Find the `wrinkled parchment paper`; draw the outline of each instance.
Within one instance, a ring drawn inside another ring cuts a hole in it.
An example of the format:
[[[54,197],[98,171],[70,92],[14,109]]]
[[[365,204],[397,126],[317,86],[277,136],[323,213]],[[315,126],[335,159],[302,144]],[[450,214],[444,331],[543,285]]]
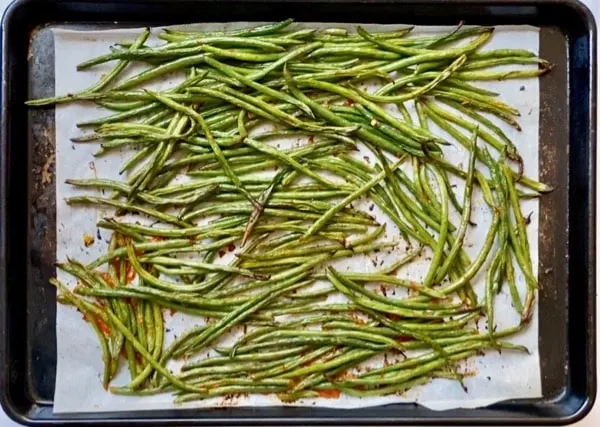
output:
[[[532,354],[488,351],[484,357],[471,358],[462,364],[461,369],[477,374],[464,380],[465,391],[457,381],[438,379],[400,395],[366,398],[342,396],[338,399],[323,398],[299,400],[294,405],[346,408],[356,408],[400,402],[414,402],[438,410],[460,407],[479,407],[510,398],[533,398],[541,396],[541,385],[538,346],[538,315],[536,307],[530,326],[510,341],[526,345]],[[128,150],[116,151],[100,157],[92,156],[98,149],[98,144],[74,144],[69,139],[82,133],[76,126],[77,122],[105,116],[110,113],[91,104],[78,103],[58,106],[56,110],[56,148],[57,260],[64,261],[69,256],[86,263],[105,253],[110,234],[107,230],[97,229],[96,223],[100,218],[112,215],[112,209],[78,206],[70,207],[63,201],[66,197],[82,194],[94,194],[93,190],[78,190],[64,183],[67,178],[101,178],[124,179],[118,175],[119,164],[132,153]],[[101,353],[96,336],[74,308],[58,304],[57,310],[57,372],[54,411],[60,413],[145,410],[186,407],[283,405],[275,395],[257,395],[216,398],[176,406],[170,394],[141,397],[128,397],[111,394],[102,388],[101,379],[102,366]],[[140,29],[121,29],[106,31],[77,31],[59,27],[54,30],[56,94],[75,92],[91,85],[113,67],[112,63],[81,72],[76,72],[76,65],[85,60],[106,53],[110,45],[123,40],[134,39]],[[476,83],[481,86],[501,93],[501,99],[521,111],[520,123],[524,131],[519,132],[499,121],[494,120],[516,144],[525,161],[525,173],[536,179],[538,175],[539,86],[537,79]],[[539,53],[539,30],[533,26],[497,27],[493,38],[483,49],[520,48]],[[476,189],[471,220],[479,225],[468,230],[465,244],[468,255],[473,259],[481,246],[492,217]],[[392,263],[404,254],[406,244],[402,242],[392,251],[338,261],[334,264],[338,269],[368,272]],[[506,285],[495,301],[497,328],[501,329],[517,324],[519,320],[511,304]],[[523,213],[531,218],[528,233],[532,253],[533,271],[537,271],[538,243],[538,202],[530,199],[522,204]],[[191,316],[165,312],[166,346],[182,331],[203,321]],[[425,252],[420,261],[398,272],[398,276],[420,280],[426,271],[429,253]],[[466,168],[468,154],[457,144],[444,148],[447,159]],[[376,207],[373,213],[379,222],[387,222],[386,241],[400,240],[397,229]],[[481,300],[484,292],[485,266],[472,282]],[[228,28],[251,25],[246,23],[200,24],[203,30]],[[125,385],[130,378],[124,362],[112,385]],[[413,34],[446,32],[451,28],[433,27],[418,27]],[[180,76],[172,76],[157,82],[155,86],[161,87],[174,85]],[[74,287],[75,279],[58,270],[58,279]],[[293,24],[299,26],[356,27],[351,24]],[[402,26],[365,25],[370,30],[388,30]],[[83,233],[95,237],[95,242],[89,247],[84,247]],[[434,132],[452,141],[442,130],[431,124]],[[525,288],[522,277],[518,277],[518,285],[524,296]],[[462,181],[457,181],[457,195],[462,198]],[[451,208],[451,219],[458,225],[458,214]],[[218,345],[227,344],[233,337],[228,337]],[[486,321],[480,320],[478,326],[483,330]],[[168,367],[177,371],[178,365],[174,363]],[[154,43],[159,30],[153,29]],[[370,207],[363,201],[361,209]]]

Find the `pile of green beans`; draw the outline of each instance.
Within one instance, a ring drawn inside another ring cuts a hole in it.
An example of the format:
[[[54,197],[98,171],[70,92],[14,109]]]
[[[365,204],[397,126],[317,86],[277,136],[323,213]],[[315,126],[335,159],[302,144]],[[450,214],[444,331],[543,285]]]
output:
[[[288,20],[256,27],[212,32],[162,30],[162,46],[147,45],[151,30],[145,29],[135,41],[120,44],[107,54],[78,65],[81,71],[112,60],[116,66],[91,88],[64,96],[28,101],[30,107],[89,100],[110,111],[104,118],[78,123],[87,132],[72,141],[100,146],[96,156],[127,147],[134,149],[119,169],[124,179],[69,179],[68,184],[97,191],[93,194],[66,199],[69,206],[92,205],[114,208],[116,215],[99,220],[98,227],[113,232],[106,254],[86,265],[70,258],[56,266],[78,279],[74,288],[52,279],[59,292],[58,300],[81,311],[98,336],[104,360],[103,385],[113,393],[129,395],[173,393],[176,403],[240,393],[276,394],[284,402],[313,397],[374,396],[399,393],[437,378],[463,380],[455,368],[460,361],[489,349],[528,352],[506,339],[524,329],[531,319],[537,285],[520,201],[548,192],[552,188],[525,175],[518,149],[496,123],[500,121],[520,130],[517,110],[499,99],[499,94],[476,85],[476,81],[535,78],[551,70],[551,64],[521,49],[482,50],[494,33],[491,27],[462,28],[437,36],[411,36],[412,26],[375,34],[365,30],[295,28]],[[397,249],[401,240],[406,251],[396,262],[369,273],[337,270],[330,261]],[[494,298],[505,284],[521,322],[505,330],[496,328]],[[190,328],[166,346],[167,310],[198,316],[200,326]],[[474,188],[480,190],[492,218],[487,230],[471,222]],[[419,282],[401,277],[404,266],[423,261],[423,250],[431,252],[427,272]],[[184,77],[176,87],[151,92],[144,85],[174,72]],[[463,249],[468,231],[485,234],[484,245],[472,260]],[[455,165],[444,158],[444,148],[459,143],[469,154],[468,164]],[[376,206],[399,229],[399,240],[391,240],[370,211]],[[127,365],[131,382],[118,386],[109,384],[122,363]],[[478,299],[473,280],[485,268],[484,298]],[[308,143],[281,149],[275,142],[292,136]],[[146,64],[145,70],[123,80],[123,70],[137,63]],[[383,355],[392,362],[371,370],[360,369]],[[243,328],[244,333],[232,345],[223,345],[222,339]],[[180,358],[187,360],[180,371],[171,371],[169,363]],[[217,262],[223,253],[236,249],[231,263]],[[379,90],[368,94],[360,84],[375,81]],[[356,155],[358,143],[372,154],[369,158]],[[131,220],[127,213],[149,218],[153,224]],[[445,131],[450,140],[433,133],[432,123]],[[497,66],[535,64],[505,71]],[[465,181],[460,195],[451,180]],[[519,289],[517,274],[524,276],[524,289]],[[461,217],[457,224],[451,220],[452,209]],[[346,301],[333,303],[328,297],[338,295]],[[367,199],[370,209],[360,208]],[[482,318],[485,330],[476,324]]]

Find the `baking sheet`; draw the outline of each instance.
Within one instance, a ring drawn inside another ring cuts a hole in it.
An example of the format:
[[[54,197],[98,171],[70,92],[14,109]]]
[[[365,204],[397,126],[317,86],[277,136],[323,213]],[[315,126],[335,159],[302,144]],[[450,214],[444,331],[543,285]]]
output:
[[[457,381],[438,379],[397,396],[359,398],[342,395],[339,399],[305,399],[293,403],[299,405],[344,408],[355,408],[399,402],[416,402],[433,409],[483,406],[509,398],[533,398],[541,396],[541,380],[538,348],[538,316],[536,307],[530,326],[517,336],[511,337],[511,341],[529,347],[530,354],[488,351],[485,356],[468,359],[461,368],[477,375],[464,379],[465,391]],[[119,164],[132,153],[124,149],[101,157],[92,156],[98,149],[97,144],[74,144],[69,139],[82,133],[76,126],[77,122],[107,115],[107,111],[90,104],[59,105],[56,110],[56,153],[57,257],[59,261],[72,257],[87,263],[105,252],[110,232],[96,229],[96,221],[113,213],[110,209],[66,206],[64,198],[80,194],[93,194],[92,190],[79,191],[63,182],[68,178],[100,178],[123,179],[118,174]],[[141,397],[129,397],[110,394],[102,388],[100,376],[102,371],[101,351],[93,331],[82,321],[80,313],[70,307],[57,305],[57,377],[53,411],[63,413],[220,406],[270,406],[283,404],[273,395],[257,395],[216,398],[179,405],[173,404],[171,394]],[[66,29],[54,29],[56,93],[61,94],[78,91],[96,82],[113,65],[100,66],[84,72],[76,72],[76,65],[84,60],[106,53],[109,46],[124,39],[132,39],[141,30],[77,31]],[[535,179],[538,175],[539,86],[537,79],[477,83],[482,86],[501,93],[501,99],[520,110],[521,133],[499,121],[495,121],[515,143],[525,160],[525,173]],[[494,35],[484,49],[505,48],[520,48],[539,53],[539,30],[529,26],[497,27]],[[465,241],[465,248],[471,259],[477,254],[485,235],[490,222],[491,216],[478,191],[475,191],[472,219],[479,226],[470,228]],[[384,251],[369,257],[361,256],[335,262],[336,269],[368,272],[392,263],[403,255],[406,245],[402,242],[389,254]],[[537,271],[538,235],[538,201],[529,200],[522,203],[523,212],[531,217],[528,233],[534,270]],[[512,308],[506,287],[496,299],[496,322],[499,329],[519,323],[518,316]],[[167,331],[165,346],[179,333],[202,320],[178,313],[164,313]],[[428,253],[424,252],[420,262],[399,271],[398,276],[418,280],[422,278],[428,264]],[[469,155],[456,144],[444,149],[447,160],[465,165]],[[372,212],[380,222],[387,223],[386,241],[399,241],[397,229],[377,208]],[[485,267],[472,282],[479,297],[483,296]],[[244,23],[200,25],[201,29],[219,29],[250,25]],[[452,29],[441,27],[418,27],[413,33],[440,33]],[[127,384],[128,375],[124,363],[112,385]],[[173,86],[180,78],[177,74],[152,84],[159,87]],[[75,279],[57,270],[58,279],[74,287]],[[95,236],[94,244],[86,248],[83,243],[83,233]],[[363,25],[370,30],[389,30],[399,26]],[[452,141],[449,136],[432,124],[432,131]],[[518,287],[525,293],[523,278],[518,275]],[[285,145],[303,143],[294,139],[280,142]],[[462,196],[462,182],[456,181],[458,194]],[[336,27],[355,28],[353,24],[336,24]],[[458,213],[451,210],[453,222],[457,224]],[[235,338],[231,336],[217,344],[222,345]],[[310,24],[301,26],[329,26],[333,24]],[[484,328],[486,323],[480,320],[479,327]],[[361,149],[359,156],[368,154]],[[227,262],[229,258],[225,257],[219,262]],[[362,209],[369,206],[362,201]]]

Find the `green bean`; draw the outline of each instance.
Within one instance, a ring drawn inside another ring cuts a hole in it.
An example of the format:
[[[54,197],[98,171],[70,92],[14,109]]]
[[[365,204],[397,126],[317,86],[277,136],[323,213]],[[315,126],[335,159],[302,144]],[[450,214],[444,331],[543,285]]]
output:
[[[408,26],[408,27],[392,31],[379,33],[373,35],[377,38],[383,40],[390,39],[402,38],[415,28],[412,26]],[[347,35],[344,37],[332,37],[335,35],[329,34],[323,34],[314,38],[325,41],[334,41],[338,43],[344,43],[360,41],[361,37],[357,35]]]
[[[469,161],[467,179],[465,185],[463,200],[464,200],[464,205],[459,228],[456,238],[450,249],[448,254],[437,272],[435,276],[435,281],[440,282],[443,278],[461,249],[468,225],[470,220],[472,200],[471,195],[473,187],[475,160],[476,155],[475,155],[477,144],[478,131],[477,127],[474,133],[473,132],[472,143],[473,149],[470,154]]]
[[[550,71],[551,67],[535,70],[523,70],[501,71],[463,71],[455,73],[454,77],[461,80],[499,81],[511,79],[520,79],[525,78],[538,77],[543,75]]]
[[[173,402],[177,404],[197,400],[201,400],[216,396],[237,394],[258,393],[273,393],[285,391],[288,387],[281,385],[262,385],[258,384],[256,385],[237,385],[218,387],[210,389],[205,389],[200,393],[193,393],[185,394],[176,398]]]
[[[106,74],[95,84],[78,93],[92,93],[101,91],[119,76],[129,63],[126,59],[118,62],[116,66],[110,72]],[[76,95],[70,94],[66,96],[40,99],[25,102],[28,106],[41,106],[53,104],[57,104],[67,102],[71,102]],[[134,50],[143,45],[146,41],[150,34],[150,31],[147,27],[134,42],[131,46],[130,50]]]
[[[84,196],[77,196],[75,197],[71,197],[66,199],[67,204],[71,205],[74,204],[94,204],[105,205],[115,207],[126,211],[139,212],[158,219],[164,222],[177,225],[184,227],[188,227],[191,225],[168,214],[163,213],[151,208],[130,203],[96,197]]]
[[[227,375],[237,373],[247,373],[259,372],[266,369],[276,368],[287,362],[297,360],[299,356],[292,356],[294,357],[283,358],[265,363],[258,363],[254,361],[246,363],[242,363],[201,367],[188,369],[180,375],[180,378],[186,380],[192,380],[195,384],[207,382],[211,382],[211,386],[215,386],[212,379],[206,380],[206,375]],[[226,379],[216,380],[217,381],[227,381]],[[238,379],[232,379],[235,381]]]
[[[399,307],[386,303],[378,301],[365,290],[360,296],[353,292],[345,283],[352,283],[329,266],[327,272],[329,281],[341,292],[357,304],[366,308],[386,313],[393,314],[409,318],[432,319],[440,318],[444,316],[444,310],[425,310],[421,311]],[[357,285],[353,283],[352,288],[356,289]]]
[[[490,120],[484,116],[469,108],[460,103],[453,101],[449,100],[445,100],[443,102],[464,114],[476,120],[486,127],[490,129],[498,136],[508,145],[513,145],[512,141],[508,138],[504,132]],[[488,141],[492,140],[492,138],[488,137],[485,139]]]
[[[448,195],[447,188],[439,171],[435,168],[431,168],[432,172],[434,173],[441,196],[441,214],[442,218],[439,235],[438,236],[438,241],[434,249],[433,257],[428,271],[423,282],[424,286],[429,287],[433,282],[436,276],[437,270],[439,268],[442,261],[443,254],[446,243],[448,230]]]
[[[110,361],[111,359],[109,347],[103,332],[98,325],[97,320],[94,315],[90,315],[87,319],[94,330],[100,342],[102,353],[102,359],[104,364],[103,383],[103,387],[107,389],[112,378],[111,373]],[[81,303],[79,299],[69,291],[67,287],[57,280],[53,278],[49,280],[51,284],[61,291],[63,296],[65,297],[83,313],[89,313],[88,306]]]
[[[456,79],[455,77],[450,77],[443,83],[439,86],[447,90],[449,88],[456,88],[461,89],[475,93],[483,95],[492,96],[499,96],[499,93],[482,88],[465,82],[466,81]]]
[[[526,228],[526,224],[521,211],[519,201],[514,184],[512,181],[512,172],[507,165],[503,165],[503,172],[508,185],[507,184],[509,198],[517,225],[519,239],[520,239],[524,254],[530,254],[530,249],[527,236]],[[530,271],[532,270],[530,257],[528,255],[527,264]]]
[[[507,254],[506,271],[507,281],[509,286],[509,290],[514,308],[519,314],[523,314],[523,307],[519,293],[516,285],[514,268],[512,262],[512,257],[510,251]]]
[[[417,98],[433,89],[452,75],[455,71],[463,66],[467,59],[466,55],[461,55],[447,68],[440,73],[432,80],[427,84],[413,91],[403,95],[389,96],[380,96],[370,95],[363,92],[359,92],[362,96],[371,101],[388,103],[392,102],[397,103]]]
[[[455,58],[461,55],[469,53],[477,49],[488,41],[492,34],[493,29],[484,29],[481,35],[473,41],[461,47],[453,49],[448,49],[444,51],[432,51],[429,53],[416,54],[407,58],[396,60],[380,68],[381,71],[388,72],[395,71],[417,64]]]
[[[273,179],[273,181],[261,194],[258,199],[258,206],[255,206],[248,220],[242,239],[242,247],[247,242],[266,205],[272,192],[276,186],[280,184],[280,183],[288,173],[288,171],[284,169],[276,175]]]
[[[284,29],[293,23],[293,19],[287,19],[282,21],[253,27],[236,29],[224,31],[198,32],[181,32],[169,29],[164,29],[165,33],[172,34],[180,34],[190,38],[207,37],[251,37],[267,35],[277,33]]]
[[[243,355],[231,356],[211,357],[195,362],[188,363],[182,366],[182,371],[207,366],[218,366],[236,363],[270,361],[274,361],[291,356],[295,356],[305,351],[306,347],[298,347],[281,350],[277,350],[272,352],[264,352],[253,354],[251,353]]]
[[[148,259],[148,261],[154,264],[169,266],[183,266],[205,271],[220,271],[238,274],[244,276],[262,280],[266,280],[269,278],[244,269],[217,264],[199,262],[191,260],[184,260],[173,258],[157,256],[153,256]]]
[[[495,57],[497,58],[483,59],[477,59],[471,62],[464,67],[463,70],[472,70],[510,64],[539,64],[543,68],[550,67],[550,63],[544,59],[528,57]],[[472,60],[476,58],[471,57]]]
[[[469,94],[470,98],[462,94],[457,94],[458,89],[455,89],[454,92],[449,92],[437,90],[432,90],[431,94],[436,96],[437,98],[448,99],[464,103],[474,107],[479,110],[493,114],[508,124],[521,131],[520,125],[513,119],[512,115],[521,115],[515,110],[507,111],[504,107],[505,104],[494,102],[494,103],[482,101],[475,99],[475,94]]]

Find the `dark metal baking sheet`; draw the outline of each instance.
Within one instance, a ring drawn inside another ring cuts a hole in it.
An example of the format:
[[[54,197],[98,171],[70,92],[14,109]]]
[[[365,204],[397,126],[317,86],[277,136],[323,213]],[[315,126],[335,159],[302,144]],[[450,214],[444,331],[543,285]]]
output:
[[[214,1],[207,0],[19,0],[8,8],[3,20],[2,67],[2,124],[0,153],[0,399],[7,414],[20,423],[106,423],[125,422],[150,425],[247,424],[369,424],[564,424],[576,421],[590,410],[596,395],[595,354],[595,102],[596,33],[593,19],[587,8],[573,1],[537,1],[427,0],[404,2],[393,0],[261,0]],[[479,409],[436,412],[413,404],[399,404],[353,410],[314,408],[231,408],[91,414],[52,415],[52,406],[56,369],[55,292],[46,282],[54,275],[55,245],[54,109],[29,110],[22,104],[28,98],[54,95],[54,51],[50,29],[57,24],[77,25],[86,28],[171,24],[191,22],[280,20],[290,17],[300,21],[362,22],[434,25],[452,25],[463,19],[469,24],[495,25],[528,24],[540,27],[540,55],[555,64],[554,70],[540,81],[540,180],[553,184],[557,190],[541,199],[539,244],[540,310],[540,350],[543,398],[507,401]]]

